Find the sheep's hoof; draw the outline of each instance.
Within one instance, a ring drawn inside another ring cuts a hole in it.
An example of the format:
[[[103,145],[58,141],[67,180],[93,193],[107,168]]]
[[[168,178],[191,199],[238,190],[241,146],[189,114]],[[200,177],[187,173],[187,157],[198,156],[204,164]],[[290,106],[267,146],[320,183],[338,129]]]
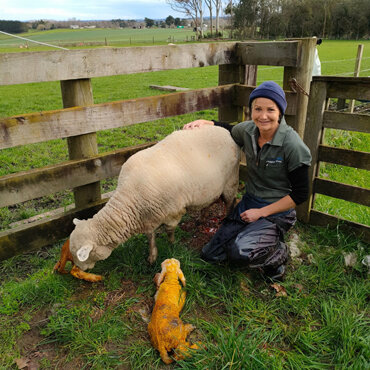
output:
[[[158,254],[157,250],[153,250],[155,251],[151,251],[149,254],[148,260],[149,264],[153,264],[157,259]]]

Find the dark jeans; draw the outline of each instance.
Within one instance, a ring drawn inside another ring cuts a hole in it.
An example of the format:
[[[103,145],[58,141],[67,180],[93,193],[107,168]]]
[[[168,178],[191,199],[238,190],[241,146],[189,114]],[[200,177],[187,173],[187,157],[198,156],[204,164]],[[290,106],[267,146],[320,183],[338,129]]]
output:
[[[220,227],[210,242],[203,247],[202,252],[202,258],[207,261],[212,262],[222,262],[227,260],[231,263],[244,265],[253,268],[261,267],[265,270],[276,269],[287,261],[288,256],[288,252],[284,242],[284,234],[296,223],[296,213],[294,209],[290,210],[263,218],[251,223],[246,223],[240,219],[240,214],[248,209],[261,207],[270,204],[259,198],[246,194],[243,198],[233,210],[224,220]]]

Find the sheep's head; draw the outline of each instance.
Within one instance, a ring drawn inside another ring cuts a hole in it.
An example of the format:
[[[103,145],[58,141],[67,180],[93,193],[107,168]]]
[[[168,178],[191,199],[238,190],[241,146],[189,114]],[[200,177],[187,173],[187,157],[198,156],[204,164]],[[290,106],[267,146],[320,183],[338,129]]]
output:
[[[74,263],[83,271],[93,268],[96,262],[102,260],[106,259],[110,255],[112,250],[104,246],[98,246],[92,236],[96,234],[91,230],[89,220],[82,220],[74,219],[73,222],[76,226],[70,236],[70,251],[72,255]]]

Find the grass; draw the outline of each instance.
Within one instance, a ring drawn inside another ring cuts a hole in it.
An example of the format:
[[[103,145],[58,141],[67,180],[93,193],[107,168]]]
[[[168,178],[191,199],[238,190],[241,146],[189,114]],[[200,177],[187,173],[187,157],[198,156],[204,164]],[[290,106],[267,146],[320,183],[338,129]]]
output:
[[[140,235],[132,238],[113,252],[110,258],[97,264],[93,271],[104,276],[103,283],[92,284],[74,279],[69,275],[52,274],[53,266],[59,257],[61,243],[0,262],[0,369],[17,368],[16,360],[43,369],[89,368],[94,369],[153,369],[172,368],[195,369],[363,369],[369,367],[369,311],[368,307],[369,275],[361,261],[369,252],[368,246],[353,235],[345,233],[339,225],[337,229],[317,228],[299,224],[287,239],[294,244],[294,234],[300,235],[298,245],[302,255],[289,261],[287,277],[280,285],[286,290],[286,296],[279,296],[271,284],[256,273],[226,265],[210,265],[200,260],[196,229],[189,234],[178,227],[174,246],[170,244],[164,234],[158,237],[159,257],[152,267],[145,262],[148,252],[146,237]],[[204,342],[204,348],[193,353],[191,357],[172,366],[165,367],[149,341],[145,320],[152,308],[155,289],[151,279],[160,269],[160,262],[171,257],[179,259],[187,281],[187,299],[181,318],[197,327],[190,340]],[[148,96],[163,93],[148,87],[152,84],[199,88],[217,85],[217,67],[191,69],[92,79],[95,103]],[[192,114],[102,132],[98,134],[99,153],[162,138],[194,118],[216,119],[217,110],[208,110]],[[62,108],[59,83],[53,82],[0,87],[0,117]],[[67,160],[66,140],[55,141],[18,147],[0,151],[0,176]],[[11,223],[57,207],[65,207],[73,201],[71,193],[67,191],[0,210],[0,229],[7,229]],[[357,42],[324,41],[319,50],[324,73],[334,74],[353,70],[354,61],[336,61],[355,58]],[[318,209],[363,223],[370,224],[368,208],[318,196],[315,205]],[[320,177],[368,188],[369,172],[326,164],[320,166]],[[351,134],[336,130],[326,130],[325,143],[351,149],[368,151],[369,136],[364,134]],[[282,80],[282,68],[263,67],[259,68],[258,83],[266,79]],[[356,257],[355,265],[346,267],[343,256],[351,253]],[[102,184],[105,192],[114,189],[116,179],[109,179]],[[365,41],[364,58],[369,58],[369,41]],[[369,59],[364,59],[363,69],[369,68]],[[191,221],[191,216],[185,216],[183,223]]]
[[[155,288],[151,278],[160,270],[160,262],[169,257],[179,258],[187,281],[187,300],[182,315],[184,321],[194,324],[197,328],[191,336],[191,341],[201,341],[205,347],[174,367],[186,369],[247,369],[284,369],[367,368],[369,355],[368,312],[367,302],[369,285],[366,272],[360,262],[366,252],[363,244],[354,238],[340,232],[316,228],[315,233],[300,224],[298,231],[300,236],[299,247],[302,252],[301,258],[290,261],[287,279],[282,284],[287,291],[287,296],[277,296],[270,283],[245,270],[225,265],[211,265],[200,260],[198,252],[192,246],[193,237],[179,228],[176,232],[176,243],[171,245],[164,234],[158,238],[159,254],[157,262],[151,267],[144,261],[148,252],[146,237],[136,236],[115,250],[110,258],[97,264],[93,272],[104,274],[103,283],[89,284],[65,275],[52,275],[52,265],[58,257],[59,245],[28,255],[17,256],[0,264],[2,279],[0,290],[0,353],[0,368],[14,368],[14,359],[32,360],[37,353],[40,368],[65,368],[72,367],[101,369],[130,368],[164,368],[156,351],[151,347],[143,318],[150,313]],[[343,252],[356,254],[358,261],[352,268],[344,266]]]

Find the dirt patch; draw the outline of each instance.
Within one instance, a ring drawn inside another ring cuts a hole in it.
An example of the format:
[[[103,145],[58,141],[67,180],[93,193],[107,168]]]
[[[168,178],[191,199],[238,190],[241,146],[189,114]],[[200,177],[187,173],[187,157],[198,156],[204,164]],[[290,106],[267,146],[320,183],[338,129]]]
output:
[[[40,361],[45,359],[49,362],[55,361],[54,360],[59,357],[57,351],[52,344],[42,344],[42,342],[45,338],[40,334],[41,329],[48,323],[50,311],[46,309],[43,309],[36,312],[28,323],[31,329],[24,333],[17,343],[21,357],[14,361],[19,369],[26,369],[31,370],[40,368]]]
[[[203,210],[199,212],[194,212],[188,215],[187,219],[179,224],[180,228],[185,231],[190,233],[191,237],[187,242],[190,247],[196,249],[194,250],[200,251],[205,244],[207,244],[216,232],[226,214],[225,210],[225,206],[223,202],[219,200]]]

